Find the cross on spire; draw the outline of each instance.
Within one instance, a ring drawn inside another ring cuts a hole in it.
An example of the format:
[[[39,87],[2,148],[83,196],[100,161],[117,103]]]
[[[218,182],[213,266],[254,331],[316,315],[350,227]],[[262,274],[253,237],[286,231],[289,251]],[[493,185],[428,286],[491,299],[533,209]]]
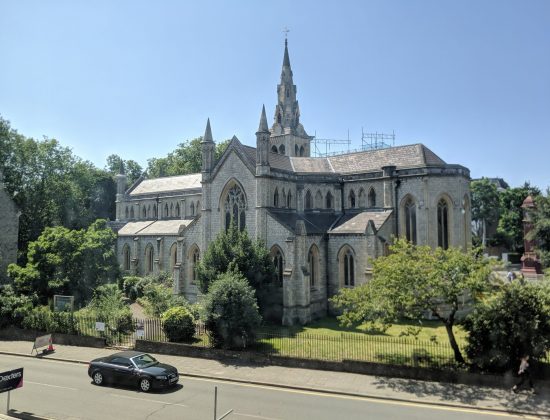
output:
[[[285,26],[282,32],[286,33],[285,34],[285,47],[287,43],[287,36],[289,31],[290,33],[290,30]]]

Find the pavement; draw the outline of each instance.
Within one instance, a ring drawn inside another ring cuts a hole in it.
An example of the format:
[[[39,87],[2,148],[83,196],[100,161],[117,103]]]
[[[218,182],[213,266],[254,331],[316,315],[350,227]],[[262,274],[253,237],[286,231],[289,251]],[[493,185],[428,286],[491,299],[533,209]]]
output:
[[[347,373],[262,365],[254,365],[237,360],[223,361],[158,354],[153,354],[155,358],[176,367],[182,376],[206,378],[239,383],[263,385],[298,390],[363,397],[372,399],[402,401],[441,406],[460,407],[488,411],[502,414],[506,413],[527,416],[531,418],[550,418],[550,388],[539,388],[534,395],[525,390],[515,394],[508,388],[504,389],[424,381]],[[86,364],[93,359],[109,355],[120,350],[109,348],[92,348],[53,344],[56,350],[40,358]],[[37,358],[31,352],[33,345],[32,341],[0,341],[0,354],[18,355]],[[0,419],[7,418],[0,413]]]

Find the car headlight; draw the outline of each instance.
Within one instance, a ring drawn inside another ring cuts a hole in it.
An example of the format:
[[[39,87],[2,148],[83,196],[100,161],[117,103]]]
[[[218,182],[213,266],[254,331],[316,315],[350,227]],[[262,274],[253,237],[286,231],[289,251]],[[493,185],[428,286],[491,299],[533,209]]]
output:
[[[159,375],[161,376],[156,376],[156,379],[162,380],[166,380],[167,378],[167,376],[165,375]]]

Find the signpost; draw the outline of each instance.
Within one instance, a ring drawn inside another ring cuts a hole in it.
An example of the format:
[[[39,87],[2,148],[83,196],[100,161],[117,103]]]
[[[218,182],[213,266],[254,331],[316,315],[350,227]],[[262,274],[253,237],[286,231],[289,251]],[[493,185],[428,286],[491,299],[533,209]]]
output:
[[[9,371],[0,373],[0,393],[8,392],[7,401],[7,407],[6,414],[10,413],[9,412],[10,398],[10,391],[14,389],[19,388],[23,386],[23,368],[13,370]]]

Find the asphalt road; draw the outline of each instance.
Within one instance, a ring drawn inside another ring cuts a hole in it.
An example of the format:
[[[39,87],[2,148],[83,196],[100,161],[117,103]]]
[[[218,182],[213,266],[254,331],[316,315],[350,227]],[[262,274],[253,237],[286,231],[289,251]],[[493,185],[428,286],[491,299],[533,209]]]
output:
[[[24,366],[24,387],[11,392],[11,409],[53,419],[123,420],[158,419],[169,420],[174,419],[205,420],[214,418],[214,387],[218,387],[218,419],[229,410],[234,409],[225,419],[232,420],[291,420],[312,419],[321,420],[412,419],[427,420],[454,419],[537,418],[533,417],[518,417],[502,413],[490,413],[474,410],[425,404],[353,397],[253,385],[238,384],[221,381],[181,377],[179,386],[169,391],[148,393],[140,393],[137,389],[93,385],[87,374],[88,365],[0,355],[0,372]],[[7,393],[0,394],[0,411],[5,413]]]

